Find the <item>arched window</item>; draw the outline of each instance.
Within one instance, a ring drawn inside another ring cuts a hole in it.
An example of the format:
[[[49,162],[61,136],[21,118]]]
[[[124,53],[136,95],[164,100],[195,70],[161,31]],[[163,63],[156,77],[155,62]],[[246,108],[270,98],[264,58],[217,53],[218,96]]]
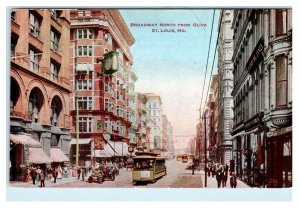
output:
[[[286,63],[287,59],[286,59],[285,55],[281,55],[277,57],[276,58],[276,107],[285,106],[287,105],[287,95],[288,91],[287,86],[288,79],[287,78],[287,67]]]
[[[14,111],[15,106],[18,101],[20,97],[20,88],[17,82],[14,78],[11,78],[10,91],[10,113],[13,113]]]
[[[57,126],[59,119],[60,114],[62,110],[62,103],[59,97],[58,96],[54,96],[51,103],[51,111],[50,115],[51,125],[53,126]]]
[[[33,122],[38,123],[39,121],[39,114],[43,104],[44,98],[42,93],[41,90],[36,87],[31,91],[29,98],[28,109],[28,115]]]

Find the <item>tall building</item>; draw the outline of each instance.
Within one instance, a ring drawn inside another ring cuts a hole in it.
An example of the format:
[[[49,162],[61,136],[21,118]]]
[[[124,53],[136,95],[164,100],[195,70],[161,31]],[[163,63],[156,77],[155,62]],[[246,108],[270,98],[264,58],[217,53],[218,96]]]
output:
[[[36,9],[19,9],[11,11],[11,41],[10,84],[10,152],[11,174],[10,179],[15,180],[21,180],[26,167],[33,165],[38,165],[44,169],[49,166],[54,166],[69,162],[69,131],[70,127],[69,104],[70,83],[69,80],[69,53],[68,48],[70,41],[70,14],[68,10]]]
[[[154,124],[153,133],[153,149],[156,150],[162,150],[162,104],[160,96],[153,93],[143,93],[147,98],[148,99],[147,104],[147,111],[149,114]]]
[[[137,147],[142,147],[147,149],[151,149],[150,148],[149,140],[147,138],[147,97],[144,95],[140,93],[136,93],[136,99],[137,103],[136,107],[136,115],[137,133]]]
[[[201,120],[202,125],[200,125],[201,129],[200,143],[202,147],[202,150],[200,146],[200,152],[202,152],[202,155],[205,159],[205,139],[206,141],[206,149],[207,159],[211,160],[215,162],[220,162],[220,159],[217,159],[217,141],[218,119],[218,98],[217,100],[218,94],[218,75],[213,75],[212,80],[210,87],[210,93],[207,101],[204,108],[205,108],[204,114]]]
[[[71,161],[75,163],[76,147],[77,143],[76,134],[76,98],[78,101],[79,117],[78,115],[79,131],[79,164],[82,165],[105,160],[120,160],[128,155],[128,146],[135,136],[132,132],[131,125],[135,120],[134,108],[135,104],[134,98],[135,94],[134,84],[137,78],[131,69],[133,58],[129,48],[135,41],[124,21],[119,11],[114,9],[75,9],[71,11],[71,25],[70,64],[70,68],[69,72],[72,89],[74,90],[70,97],[71,122],[72,126],[71,135],[72,133]],[[104,140],[103,133],[109,133],[108,138]]]
[[[234,68],[233,72],[234,78],[234,87],[232,93],[234,100],[234,112],[233,129],[231,133],[233,137],[233,153],[234,167],[239,177],[250,185],[258,186],[277,187],[292,187],[292,92],[291,78],[292,74],[292,11],[285,9],[241,9],[234,11],[233,23],[232,26],[234,31],[233,56]]]
[[[232,59],[233,47],[233,29],[231,28],[232,24],[233,16],[233,10],[222,10],[219,22],[220,31],[218,43],[218,73],[219,79],[218,102],[218,139],[218,145],[217,149],[218,157],[221,163],[225,164],[225,163],[229,164],[232,157],[232,141],[230,133],[232,129],[233,111],[233,97],[231,96],[231,92],[233,88],[233,73],[232,75],[233,67]]]
[[[169,122],[166,115],[164,113],[162,116],[162,151],[166,152],[167,150],[168,134],[167,126]]]
[[[173,128],[171,122],[168,122],[167,125],[167,150],[168,156],[173,157],[174,155],[174,143],[173,132]]]

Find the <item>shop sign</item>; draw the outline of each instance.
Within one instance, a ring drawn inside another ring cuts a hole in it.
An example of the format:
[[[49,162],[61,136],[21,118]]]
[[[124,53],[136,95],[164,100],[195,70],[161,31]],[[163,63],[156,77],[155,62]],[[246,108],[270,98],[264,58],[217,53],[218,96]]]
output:
[[[249,60],[248,61],[246,65],[246,70],[250,73],[254,70],[259,62],[263,57],[262,53],[264,49],[264,44],[263,37],[261,37],[251,55]]]

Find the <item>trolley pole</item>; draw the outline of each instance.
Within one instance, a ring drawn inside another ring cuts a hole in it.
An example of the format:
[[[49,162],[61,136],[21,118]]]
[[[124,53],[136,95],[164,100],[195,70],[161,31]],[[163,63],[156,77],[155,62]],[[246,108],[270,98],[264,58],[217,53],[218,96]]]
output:
[[[205,153],[204,152],[205,156],[205,187],[207,187],[207,146],[206,131],[206,117],[204,117],[204,129],[205,135],[204,140],[205,140],[204,144],[205,142],[204,146],[206,147],[204,147]]]
[[[75,103],[76,107],[75,106],[76,110],[76,167],[78,167],[79,161],[79,112],[78,108],[79,110],[78,105],[78,93],[79,92],[75,91],[75,97],[76,105]]]

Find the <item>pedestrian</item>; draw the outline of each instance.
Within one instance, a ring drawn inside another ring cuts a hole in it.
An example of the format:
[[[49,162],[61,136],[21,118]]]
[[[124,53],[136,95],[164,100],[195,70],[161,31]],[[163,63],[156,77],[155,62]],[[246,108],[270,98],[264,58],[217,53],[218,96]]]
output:
[[[218,187],[219,189],[221,185],[222,173],[221,169],[218,169],[216,173],[216,178]]]
[[[192,164],[191,168],[192,166],[192,175],[194,175],[195,168],[195,164],[193,160]]]
[[[35,167],[32,167],[31,172],[30,172],[33,183],[35,185],[36,178],[37,174],[36,169]]]
[[[53,169],[53,173],[54,183],[56,183],[56,180],[58,175],[58,171],[56,167],[54,168]]]
[[[39,166],[37,166],[36,173],[36,182],[38,183],[40,180],[40,176],[41,170]]]
[[[77,169],[77,176],[78,180],[80,180],[81,168],[79,166]]]
[[[231,188],[236,188],[237,184],[236,175],[233,171],[230,178],[230,184]]]
[[[83,167],[81,171],[82,181],[84,181],[84,178],[86,174],[86,169]]]
[[[41,170],[40,174],[40,178],[41,186],[39,187],[45,187],[45,174],[43,170]]]
[[[214,178],[216,170],[216,166],[214,162],[212,165],[211,173],[212,171],[212,178]]]
[[[227,176],[226,172],[223,172],[222,179],[221,178],[222,182],[222,187],[226,187],[227,180],[228,178],[228,174]]]
[[[31,172],[29,168],[26,168],[26,170],[23,177],[23,182],[27,182],[31,181]]]

